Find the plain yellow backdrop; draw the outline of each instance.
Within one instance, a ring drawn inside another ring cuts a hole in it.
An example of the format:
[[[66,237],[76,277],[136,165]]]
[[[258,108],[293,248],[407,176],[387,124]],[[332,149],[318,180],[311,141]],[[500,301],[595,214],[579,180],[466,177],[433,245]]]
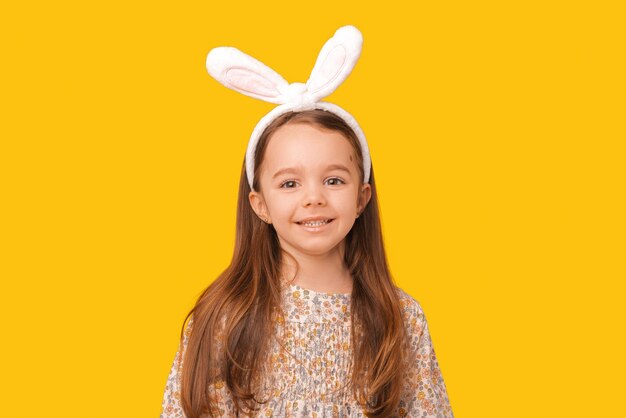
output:
[[[514,417],[594,417],[619,415],[623,390],[625,238],[624,14],[617,2],[541,1],[506,2],[477,0],[441,2],[180,2],[140,1],[15,3],[3,6],[0,21],[2,43],[0,153],[2,367],[0,416],[7,417],[154,417],[159,415],[165,382],[176,350],[181,323],[202,290],[228,265],[234,242],[236,191],[248,137],[258,120],[275,106],[226,89],[207,74],[205,56],[215,46],[234,46],[274,68],[289,82],[306,82],[322,44],[342,25],[353,24],[364,34],[363,53],[351,75],[327,100],[338,104],[357,117],[368,138],[375,170],[388,258],[396,281],[423,305],[454,413],[459,418]]]

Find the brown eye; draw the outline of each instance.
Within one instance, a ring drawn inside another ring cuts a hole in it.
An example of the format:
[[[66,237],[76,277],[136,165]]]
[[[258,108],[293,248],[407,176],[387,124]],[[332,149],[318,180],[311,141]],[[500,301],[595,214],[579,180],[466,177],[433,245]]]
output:
[[[345,184],[345,183],[341,178],[335,177],[333,178],[328,179],[328,181],[337,181],[341,182],[338,184]],[[332,185],[336,185],[339,183],[333,183],[335,184],[330,184]]]
[[[288,180],[284,182],[280,185],[280,188],[293,188],[291,187],[283,187],[287,184],[294,183],[296,182],[292,180]]]

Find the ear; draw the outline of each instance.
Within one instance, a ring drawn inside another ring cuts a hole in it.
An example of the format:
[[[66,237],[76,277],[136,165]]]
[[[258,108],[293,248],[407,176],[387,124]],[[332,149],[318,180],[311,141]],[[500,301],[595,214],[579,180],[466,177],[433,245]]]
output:
[[[357,205],[357,215],[360,215],[363,211],[369,202],[371,198],[371,185],[368,183],[366,183],[361,186],[361,190],[359,194],[359,201]]]
[[[260,219],[266,218],[268,224],[272,222],[268,211],[267,206],[263,197],[259,192],[255,191],[251,191],[249,194],[249,201],[251,206],[253,210]]]
[[[361,32],[355,27],[351,25],[340,27],[331,38],[323,45],[307,83],[307,90],[316,101],[329,95],[344,81],[351,72],[359,58],[361,52],[363,40]]]
[[[222,84],[229,88],[254,98],[277,104],[285,103],[285,97],[283,93],[288,90],[289,84],[282,76],[258,60],[236,48],[223,46],[214,48],[207,55],[206,66],[209,74]]]

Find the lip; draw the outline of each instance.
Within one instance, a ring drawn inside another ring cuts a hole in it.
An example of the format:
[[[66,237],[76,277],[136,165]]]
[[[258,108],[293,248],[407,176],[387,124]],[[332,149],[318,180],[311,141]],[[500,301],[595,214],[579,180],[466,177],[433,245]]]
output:
[[[330,223],[331,222],[321,225],[312,227],[303,225],[298,225],[306,231],[311,232],[319,232],[324,230],[329,227]]]
[[[334,220],[334,218],[327,218],[319,217],[317,218],[308,218],[301,221],[297,222],[296,223],[302,228],[306,231],[311,232],[319,232],[325,230]],[[325,219],[330,219],[330,221],[324,224],[316,226],[306,226],[300,223],[299,222],[303,222],[311,220],[322,220]]]
[[[316,216],[314,217],[309,217],[301,219],[298,221],[295,222],[299,224],[300,224],[304,222],[313,221],[325,220],[329,219],[331,221],[335,219],[333,218],[321,216]]]

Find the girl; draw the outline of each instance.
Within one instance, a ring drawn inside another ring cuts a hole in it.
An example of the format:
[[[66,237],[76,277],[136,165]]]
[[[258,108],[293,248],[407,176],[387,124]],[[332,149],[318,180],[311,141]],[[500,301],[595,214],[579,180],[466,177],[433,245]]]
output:
[[[250,138],[240,177],[235,248],[232,261],[223,273],[201,294],[182,326],[181,339],[165,388],[161,418],[183,418],[251,416],[302,417],[454,417],[434,350],[425,316],[420,304],[392,282],[383,244],[373,170],[365,138],[354,118],[338,106],[318,100],[333,91],[347,77],[360,53],[361,35],[353,26],[345,26],[325,44],[307,84],[289,84],[263,64],[233,48],[216,48],[208,55],[207,66],[211,75],[227,86],[248,95],[281,104],[260,121]]]

